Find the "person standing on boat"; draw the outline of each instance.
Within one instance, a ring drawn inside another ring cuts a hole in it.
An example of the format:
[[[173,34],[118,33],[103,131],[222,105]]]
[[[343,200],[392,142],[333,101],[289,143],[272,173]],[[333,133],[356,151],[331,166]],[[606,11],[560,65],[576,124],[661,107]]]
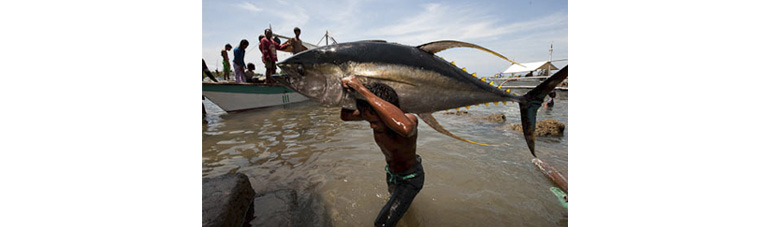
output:
[[[305,50],[307,49],[302,45],[302,42],[300,38],[299,37],[301,33],[301,32],[300,28],[296,27],[295,26],[294,31],[295,37],[290,39],[289,42],[289,44],[291,47],[292,54],[295,54]]]
[[[225,50],[224,48],[221,52],[221,56],[223,57],[223,62],[222,60],[223,66],[223,79],[226,81],[230,79],[230,75],[229,75],[231,70],[230,69],[229,57],[227,52],[231,50],[233,48],[232,47],[229,43],[225,45]]]
[[[265,83],[270,84],[274,83],[274,78],[273,80],[272,75],[276,73],[276,67],[277,55],[276,50],[282,50],[288,48],[288,43],[283,45],[276,42],[272,39],[272,32],[269,28],[265,30],[265,37],[260,40],[259,48],[261,51],[263,56],[262,59],[265,64],[266,71],[265,75],[266,79]]]
[[[387,163],[385,168],[388,191],[391,195],[389,200],[381,209],[375,221],[375,226],[395,226],[405,213],[423,186],[425,178],[420,156],[416,154],[416,146],[418,121],[416,115],[404,113],[399,107],[399,102],[397,94],[391,87],[381,83],[375,83],[364,85],[354,76],[341,79],[341,85],[349,92],[357,92],[363,96],[364,100],[356,99],[356,110],[350,110],[342,109],[340,116],[343,121],[356,121],[365,120],[369,122],[374,134],[374,139],[384,155]]]
[[[244,62],[245,52],[246,48],[250,45],[249,44],[248,40],[244,39],[242,39],[238,47],[233,51],[234,53],[234,58],[233,62],[234,64],[235,78],[237,83],[244,82],[246,82],[245,77],[245,70],[246,66]]]

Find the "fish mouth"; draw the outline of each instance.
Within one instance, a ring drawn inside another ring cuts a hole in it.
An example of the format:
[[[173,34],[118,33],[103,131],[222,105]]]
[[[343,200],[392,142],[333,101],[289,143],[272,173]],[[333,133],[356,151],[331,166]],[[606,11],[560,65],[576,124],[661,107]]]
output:
[[[281,75],[289,73],[291,67],[289,67],[289,64],[279,63],[278,62],[277,67],[281,69],[281,73],[280,73]]]
[[[287,74],[302,75],[304,72],[304,68],[302,64],[296,63],[286,63],[282,62],[277,64],[277,65],[281,70],[282,74]]]
[[[288,66],[291,64],[288,63],[280,62],[276,65],[283,70],[285,70],[289,68]]]
[[[274,80],[280,84],[288,87],[290,85],[288,81],[288,75],[283,73],[279,74],[274,74],[272,77]]]
[[[281,69],[281,73],[279,74],[275,74],[271,77],[274,79],[280,84],[284,85],[285,86],[291,87],[291,85],[290,81],[292,76],[297,74],[296,66],[292,66],[296,64],[289,64],[281,62],[281,63],[277,64],[277,66]]]

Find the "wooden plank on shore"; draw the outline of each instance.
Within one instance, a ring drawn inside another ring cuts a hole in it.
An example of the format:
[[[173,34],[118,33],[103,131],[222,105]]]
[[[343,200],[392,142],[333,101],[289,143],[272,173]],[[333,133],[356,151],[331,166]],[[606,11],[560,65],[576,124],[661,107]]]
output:
[[[568,192],[567,178],[563,176],[563,175],[550,165],[537,158],[533,158],[535,159],[532,159],[533,164],[538,167],[538,169],[542,172],[553,182],[562,190],[566,193]]]

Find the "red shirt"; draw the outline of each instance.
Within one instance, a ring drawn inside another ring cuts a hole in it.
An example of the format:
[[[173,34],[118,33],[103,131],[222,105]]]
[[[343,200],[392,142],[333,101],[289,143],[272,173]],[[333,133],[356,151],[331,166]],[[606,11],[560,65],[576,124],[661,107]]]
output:
[[[265,63],[266,62],[270,61],[275,62],[277,61],[276,50],[282,50],[288,47],[289,43],[287,43],[283,45],[281,45],[272,40],[266,38],[266,37],[261,40],[260,39],[259,49],[261,50],[262,54],[262,59]]]

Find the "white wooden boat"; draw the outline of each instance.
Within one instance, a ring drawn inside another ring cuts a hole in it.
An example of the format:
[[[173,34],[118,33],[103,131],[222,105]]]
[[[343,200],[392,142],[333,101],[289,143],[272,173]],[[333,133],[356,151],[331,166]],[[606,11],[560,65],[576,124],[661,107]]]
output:
[[[202,82],[203,95],[212,102],[224,110],[228,112],[252,109],[264,107],[274,106],[300,102],[308,100],[308,98],[290,89],[280,85],[267,85],[248,83],[220,82],[219,83],[207,82]]]

